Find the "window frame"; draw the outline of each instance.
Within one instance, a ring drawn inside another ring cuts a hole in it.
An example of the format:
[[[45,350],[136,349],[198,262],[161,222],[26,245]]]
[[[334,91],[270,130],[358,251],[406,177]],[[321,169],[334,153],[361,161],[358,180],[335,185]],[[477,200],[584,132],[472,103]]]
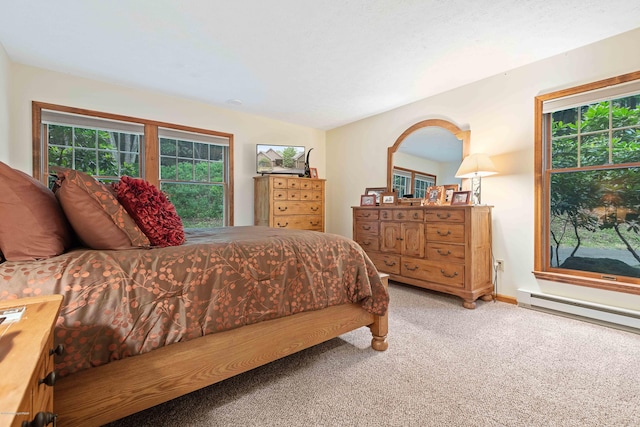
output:
[[[551,155],[551,145],[544,142],[550,140],[550,127],[545,125],[543,109],[545,102],[550,102],[562,98],[584,94],[601,89],[613,87],[626,83],[640,80],[640,71],[577,86],[537,96],[534,101],[534,269],[533,274],[538,279],[570,284],[606,290],[640,295],[640,280],[626,276],[614,276],[610,279],[605,279],[602,274],[590,272],[555,268],[550,266],[548,250],[550,246],[548,231],[550,227],[550,195],[549,191],[551,168],[547,168],[547,162]],[[589,167],[583,167],[579,169],[588,171]]]
[[[398,171],[398,175],[407,177],[410,181],[411,188],[409,192],[405,194],[413,194],[416,198],[416,176],[433,178],[433,184],[431,185],[436,185],[437,176],[432,174],[427,173],[415,170],[394,166],[392,170],[392,189],[396,171]]]
[[[158,188],[160,188],[160,150],[158,132],[159,128],[173,129],[179,131],[208,135],[228,139],[228,159],[224,189],[225,197],[225,227],[234,225],[233,145],[234,138],[233,134],[171,123],[91,110],[35,101],[32,101],[32,155],[33,177],[46,185],[49,173],[48,166],[48,142],[42,138],[42,110],[48,110],[79,115],[139,124],[144,126],[144,142],[141,146],[140,161],[141,177]]]

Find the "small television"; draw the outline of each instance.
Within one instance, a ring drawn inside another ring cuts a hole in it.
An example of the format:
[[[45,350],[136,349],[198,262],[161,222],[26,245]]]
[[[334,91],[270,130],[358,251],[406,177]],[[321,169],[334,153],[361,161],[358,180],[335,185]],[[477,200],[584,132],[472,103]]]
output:
[[[256,171],[260,174],[289,174],[303,176],[305,171],[305,146],[283,145],[256,144]]]

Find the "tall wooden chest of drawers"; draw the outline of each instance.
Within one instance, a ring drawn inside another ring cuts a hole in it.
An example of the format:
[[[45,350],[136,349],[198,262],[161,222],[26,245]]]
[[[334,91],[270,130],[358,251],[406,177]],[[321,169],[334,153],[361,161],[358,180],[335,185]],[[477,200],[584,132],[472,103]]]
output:
[[[268,175],[266,176],[254,177],[254,224],[278,228],[302,229],[320,231],[324,232],[325,190],[325,180],[285,176],[286,175]]]
[[[360,244],[380,271],[389,274],[392,280],[459,296],[465,308],[475,308],[477,298],[489,300],[493,298],[491,259],[491,206],[377,206],[373,207],[353,207],[353,239]]]

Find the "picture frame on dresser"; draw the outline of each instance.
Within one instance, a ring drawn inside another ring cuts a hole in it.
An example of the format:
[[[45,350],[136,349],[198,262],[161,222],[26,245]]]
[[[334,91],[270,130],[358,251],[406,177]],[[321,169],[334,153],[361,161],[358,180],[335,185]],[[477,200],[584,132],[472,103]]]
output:
[[[315,179],[319,178],[318,177],[318,173],[317,168],[310,168],[310,178]]]
[[[449,185],[444,185],[443,188],[442,205],[451,205],[452,199],[453,201],[453,196],[454,192],[456,192],[460,190],[459,185],[457,184],[451,184]]]
[[[425,205],[432,206],[442,205],[443,191],[443,186],[431,186],[427,188],[426,195]]]
[[[457,191],[453,193],[451,203],[452,206],[459,205],[468,205],[470,204],[471,196],[471,191]]]
[[[371,187],[365,189],[365,195],[375,195],[376,197],[376,204],[379,205],[380,203],[380,196],[382,193],[387,191],[387,187]]]
[[[376,195],[370,194],[372,195],[368,195],[364,194],[366,195],[361,195],[360,200],[360,206],[376,206]]]
[[[397,203],[397,192],[393,191],[394,192],[385,192],[381,193],[380,198],[380,205],[388,205],[386,206],[392,205],[396,205]]]

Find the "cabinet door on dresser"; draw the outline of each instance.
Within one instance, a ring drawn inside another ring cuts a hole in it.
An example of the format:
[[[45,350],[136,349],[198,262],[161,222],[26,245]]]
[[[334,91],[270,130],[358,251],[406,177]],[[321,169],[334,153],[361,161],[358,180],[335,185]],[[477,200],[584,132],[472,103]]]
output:
[[[263,176],[254,178],[254,225],[260,225],[279,228],[303,229],[319,231],[324,231],[324,200],[325,196],[324,180],[283,176]]]

